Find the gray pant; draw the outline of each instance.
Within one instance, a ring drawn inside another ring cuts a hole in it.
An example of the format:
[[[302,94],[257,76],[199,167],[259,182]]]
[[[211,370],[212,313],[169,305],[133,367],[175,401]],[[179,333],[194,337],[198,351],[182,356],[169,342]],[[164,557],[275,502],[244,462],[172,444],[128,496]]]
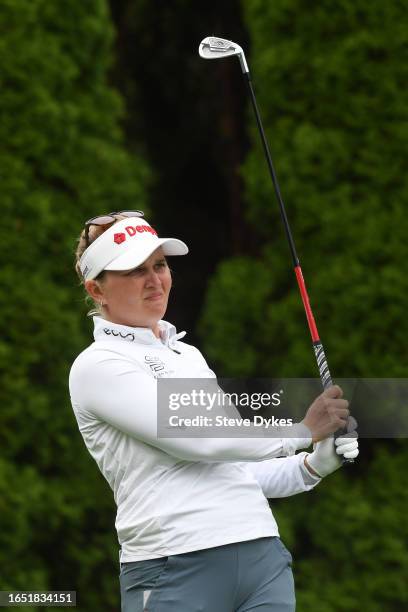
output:
[[[250,612],[295,612],[294,582],[291,567],[292,557],[278,537],[268,537],[144,561],[122,563],[120,574],[121,598],[121,612]]]

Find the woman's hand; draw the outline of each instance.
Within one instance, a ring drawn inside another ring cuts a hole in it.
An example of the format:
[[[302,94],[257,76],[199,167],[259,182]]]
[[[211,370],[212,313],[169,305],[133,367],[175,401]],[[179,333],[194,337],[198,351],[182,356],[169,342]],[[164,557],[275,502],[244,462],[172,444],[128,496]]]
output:
[[[306,455],[304,462],[311,474],[324,477],[338,469],[342,464],[342,457],[355,459],[359,455],[358,439],[358,435],[356,430],[357,424],[356,420],[351,416],[348,425],[348,432],[335,439],[332,437],[326,439],[315,444],[313,453]]]
[[[302,422],[311,432],[313,444],[326,438],[335,432],[346,428],[348,419],[350,413],[348,409],[349,402],[342,398],[343,394],[342,390],[338,385],[334,385],[325,390],[310,406]]]

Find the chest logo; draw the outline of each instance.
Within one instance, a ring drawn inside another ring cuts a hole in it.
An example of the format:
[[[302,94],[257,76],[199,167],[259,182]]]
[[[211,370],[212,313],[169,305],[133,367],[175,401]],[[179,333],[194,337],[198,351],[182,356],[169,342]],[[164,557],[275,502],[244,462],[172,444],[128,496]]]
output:
[[[175,371],[166,369],[166,365],[159,357],[150,355],[146,355],[144,359],[145,363],[149,368],[154,377],[157,378],[167,376]]]

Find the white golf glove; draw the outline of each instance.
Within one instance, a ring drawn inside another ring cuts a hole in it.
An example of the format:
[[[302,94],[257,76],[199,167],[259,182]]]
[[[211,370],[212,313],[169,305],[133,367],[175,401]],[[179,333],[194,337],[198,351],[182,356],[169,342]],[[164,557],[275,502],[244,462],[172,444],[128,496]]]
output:
[[[306,456],[307,463],[320,477],[324,477],[332,473],[342,466],[342,457],[354,459],[358,456],[359,452],[358,443],[358,435],[356,430],[357,422],[353,417],[349,417],[349,421],[347,429],[347,433],[335,439],[330,437],[314,444],[312,453]]]

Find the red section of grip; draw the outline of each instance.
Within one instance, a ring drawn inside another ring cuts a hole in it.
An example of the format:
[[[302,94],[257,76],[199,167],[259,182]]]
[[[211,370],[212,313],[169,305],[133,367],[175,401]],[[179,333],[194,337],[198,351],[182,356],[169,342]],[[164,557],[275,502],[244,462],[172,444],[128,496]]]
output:
[[[316,325],[310,305],[308,296],[305,284],[300,266],[297,266],[294,268],[296,276],[302,299],[305,310],[308,323],[313,342],[318,342],[320,340]]]

